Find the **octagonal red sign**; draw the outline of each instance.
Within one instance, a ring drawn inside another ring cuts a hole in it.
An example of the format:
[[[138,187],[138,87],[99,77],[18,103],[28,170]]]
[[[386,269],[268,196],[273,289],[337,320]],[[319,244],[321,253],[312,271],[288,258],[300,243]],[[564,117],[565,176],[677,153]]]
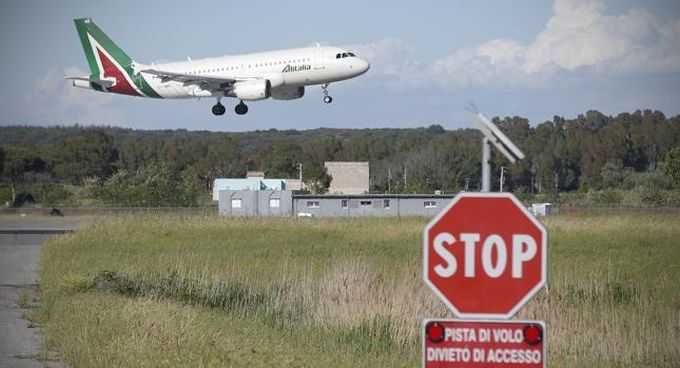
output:
[[[510,318],[547,282],[547,232],[542,224],[534,218],[514,195],[507,193],[461,193],[426,226],[424,232],[424,281],[457,317],[464,318]]]

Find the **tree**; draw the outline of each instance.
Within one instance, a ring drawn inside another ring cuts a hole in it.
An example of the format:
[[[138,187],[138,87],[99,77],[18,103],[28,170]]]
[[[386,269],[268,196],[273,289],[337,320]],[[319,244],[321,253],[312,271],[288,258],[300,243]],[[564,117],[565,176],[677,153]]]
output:
[[[216,143],[209,146],[204,155],[197,159],[193,165],[190,165],[191,170],[203,181],[203,188],[210,189],[215,178],[220,177],[241,177],[245,175],[247,168],[245,163],[239,152],[239,148],[231,137],[223,136]]]
[[[196,178],[195,173],[188,171],[179,177],[174,176],[167,164],[151,164],[133,173],[123,170],[119,170],[108,178],[104,184],[97,192],[97,196],[105,202],[113,205],[136,206],[182,206],[195,205],[199,191],[200,185]]]
[[[316,164],[310,164],[304,166],[303,176],[303,180],[312,193],[319,194],[327,192],[331,182],[332,178],[327,172],[326,168],[324,166]]]
[[[669,151],[666,155],[664,160],[663,167],[663,172],[667,175],[673,178],[674,181],[677,188],[680,188],[680,146],[677,146]]]
[[[43,165],[43,161],[33,152],[36,150],[20,147],[9,147],[7,150],[3,165],[2,177],[9,181],[11,190],[11,204],[14,206],[17,202],[17,186],[22,183],[26,173],[32,171],[37,171],[41,169]]]
[[[117,152],[114,148],[113,142],[113,138],[102,130],[98,129],[89,129],[77,136],[66,138],[49,146],[47,151],[48,161],[49,165],[60,180],[76,184],[81,184],[85,178],[92,176],[104,179],[112,173],[114,161],[117,159]]]
[[[6,153],[3,147],[1,145],[0,147],[0,175],[3,173],[6,154]]]
[[[267,176],[269,177],[288,178],[295,177],[298,171],[298,163],[302,162],[302,149],[299,145],[293,144],[281,144],[276,146],[270,151],[265,156],[264,164]]]

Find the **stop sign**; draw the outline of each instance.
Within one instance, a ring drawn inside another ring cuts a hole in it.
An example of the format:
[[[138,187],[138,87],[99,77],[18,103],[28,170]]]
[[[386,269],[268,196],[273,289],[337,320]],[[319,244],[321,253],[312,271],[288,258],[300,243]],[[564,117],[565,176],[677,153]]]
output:
[[[510,318],[539,290],[547,283],[547,231],[511,193],[461,193],[426,226],[424,232],[424,280],[440,299],[460,318]]]

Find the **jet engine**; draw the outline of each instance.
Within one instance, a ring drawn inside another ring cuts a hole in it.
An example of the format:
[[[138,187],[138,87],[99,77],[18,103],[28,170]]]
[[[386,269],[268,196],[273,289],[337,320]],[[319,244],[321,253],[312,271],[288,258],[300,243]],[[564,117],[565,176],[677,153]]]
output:
[[[305,92],[305,86],[299,86],[301,87],[296,87],[280,88],[272,89],[271,94],[271,98],[279,100],[288,100],[297,99],[303,97]]]
[[[251,81],[247,81],[239,82],[235,83],[232,92],[235,97],[242,100],[261,100],[269,98],[271,94],[271,84],[269,80],[255,80]]]

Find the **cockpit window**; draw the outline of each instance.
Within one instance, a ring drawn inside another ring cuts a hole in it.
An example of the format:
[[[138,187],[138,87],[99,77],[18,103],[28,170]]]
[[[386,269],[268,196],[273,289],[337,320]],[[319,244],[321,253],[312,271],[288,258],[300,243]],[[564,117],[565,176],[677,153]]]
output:
[[[350,52],[346,52],[342,53],[337,53],[336,55],[336,59],[351,57],[356,57],[354,53]]]

